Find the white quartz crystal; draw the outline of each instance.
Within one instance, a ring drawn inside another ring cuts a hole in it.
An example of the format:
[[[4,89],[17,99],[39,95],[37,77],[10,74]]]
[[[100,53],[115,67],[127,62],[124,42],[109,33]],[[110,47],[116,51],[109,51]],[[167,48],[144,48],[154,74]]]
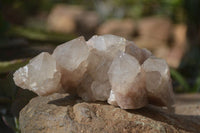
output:
[[[113,46],[116,47],[118,47],[119,50],[121,46],[125,46],[126,42],[126,39],[125,38],[113,35],[110,35],[109,34],[100,36],[95,35],[90,39],[87,41],[87,44],[93,48],[94,48],[100,51],[105,51],[113,48]]]
[[[14,78],[15,84],[23,88],[24,89],[28,89],[36,93],[41,96],[50,94],[59,91],[61,86],[60,83],[61,74],[58,70],[56,66],[56,62],[54,58],[52,56],[45,52],[43,52],[31,60],[30,60],[29,64],[17,70],[14,74]]]
[[[171,104],[173,104],[174,100],[173,97],[174,97],[172,85],[171,83],[170,72],[169,68],[165,60],[159,59],[155,57],[152,56],[146,60],[142,66],[146,74],[146,89],[148,93],[149,102],[155,104],[163,106],[166,106],[170,108]]]
[[[147,94],[145,88],[145,81],[143,72],[141,71],[141,67],[137,59],[134,57],[128,54],[122,52],[118,55],[116,57],[113,61],[108,72],[109,77],[112,88],[112,90],[114,93],[117,104],[122,108],[125,109],[139,108],[145,106],[147,103]]]
[[[170,108],[173,103],[173,98],[174,96],[171,83],[169,68],[165,61],[154,57],[151,52],[146,49],[141,49],[132,42],[125,39],[125,38],[113,35],[103,35],[99,36],[95,35],[86,42],[84,37],[79,37],[56,47],[51,57],[48,53],[42,53],[30,61],[29,64],[18,70],[14,73],[14,80],[17,85],[25,89],[28,89],[33,91],[39,95],[46,95],[57,92],[76,94],[86,101],[107,101],[110,105],[118,106],[124,109],[135,109],[143,107],[149,103]]]
[[[115,96],[113,89],[112,91],[111,89],[109,97],[107,101],[109,104],[116,106],[118,106]]]
[[[152,54],[149,50],[145,49],[141,49],[136,46],[133,42],[129,41],[127,41],[126,48],[125,47],[125,52],[133,56],[138,60],[140,64],[143,64],[144,61],[152,55]]]
[[[83,76],[87,69],[87,65],[88,65],[87,59],[89,55],[89,49],[87,45],[86,44],[84,37],[80,37],[78,38],[73,40],[57,46],[52,55],[56,60],[59,68],[62,74],[62,78],[61,79],[62,86],[65,91],[75,91],[74,89],[80,82]]]
[[[95,101],[97,100],[102,101],[106,101],[109,97],[110,92],[111,90],[111,86],[108,78],[108,74],[107,73],[110,66],[114,57],[120,50],[124,50],[125,48],[126,43],[126,39],[122,37],[112,35],[108,35],[96,36],[96,35],[87,41],[87,45],[89,46],[90,50],[90,54],[88,60],[88,68],[85,76],[80,85],[78,93],[80,97],[87,101]]]

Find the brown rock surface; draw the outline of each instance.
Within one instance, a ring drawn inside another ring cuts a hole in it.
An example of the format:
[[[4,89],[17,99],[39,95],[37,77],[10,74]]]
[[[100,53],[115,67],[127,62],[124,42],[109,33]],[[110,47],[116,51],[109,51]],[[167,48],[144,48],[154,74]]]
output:
[[[29,133],[27,132],[36,133],[82,133],[80,132],[89,133],[99,133],[97,132],[114,133],[123,132],[128,133],[133,132],[133,133],[137,132],[156,133],[154,132],[165,133],[174,133],[181,132],[179,133],[192,132],[200,132],[200,112],[194,110],[199,110],[200,104],[196,103],[196,107],[191,107],[191,111],[182,113],[180,109],[185,105],[185,109],[188,103],[184,101],[184,96],[181,100],[181,96],[177,97],[178,104],[175,107],[175,114],[167,112],[157,107],[149,106],[141,109],[135,110],[123,110],[117,107],[112,106],[104,103],[86,103],[75,97],[71,96],[67,94],[55,94],[45,97],[37,97],[31,100],[27,106],[20,112],[20,125],[22,133]],[[200,99],[198,94],[194,99],[198,102]],[[194,97],[190,96],[192,98]]]
[[[170,20],[166,18],[158,17],[148,17],[141,19],[138,23],[138,27],[139,35],[146,38],[152,38],[157,40],[161,40],[165,41],[168,40],[172,31],[172,24]]]
[[[77,18],[83,11],[82,7],[76,6],[71,6],[63,4],[57,4],[50,13],[48,17],[47,25],[48,29],[53,31],[67,33],[74,33],[76,29],[76,20]]]
[[[132,38],[133,35],[136,29],[136,27],[134,21],[130,19],[126,19],[122,20],[118,19],[112,19],[108,20],[101,25],[99,27],[97,30],[97,34],[103,35],[104,34],[112,34],[125,37],[126,38],[130,38],[128,39]]]
[[[137,27],[138,33],[138,37],[134,39],[134,41],[139,47],[146,48],[152,51],[155,55],[163,58],[166,59],[168,55],[169,51],[168,42],[170,41],[172,32],[173,26],[171,22],[168,18],[158,17],[151,16],[153,17],[148,17],[144,18],[139,21],[138,22],[138,29]]]
[[[188,115],[199,115],[200,118],[200,94],[196,93],[198,94],[185,94],[177,95],[176,98],[175,111],[177,114]]]
[[[182,24],[180,24],[175,26],[173,32],[174,40],[173,47],[172,47],[166,60],[167,60],[168,64],[172,67],[177,68],[179,65],[183,56],[186,51],[187,47],[186,38],[186,33],[187,29],[186,25]]]

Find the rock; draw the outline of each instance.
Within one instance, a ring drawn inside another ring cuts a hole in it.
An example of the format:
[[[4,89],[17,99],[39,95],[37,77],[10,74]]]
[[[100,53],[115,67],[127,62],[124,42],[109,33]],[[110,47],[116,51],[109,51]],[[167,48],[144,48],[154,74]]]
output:
[[[88,39],[93,35],[94,35],[99,24],[99,18],[100,20],[98,13],[94,11],[89,11],[85,10],[82,6],[76,6],[61,4],[57,4],[52,10],[48,16],[47,23],[47,28],[52,31],[66,33],[76,33],[77,35],[84,36]]]
[[[167,41],[169,38],[172,31],[172,24],[170,20],[166,18],[156,17],[149,17],[141,19],[138,23],[138,27],[139,35],[140,36],[147,38],[151,38],[156,40]]]
[[[176,98],[175,111],[177,114],[194,116],[200,115],[200,94],[198,93],[189,94],[185,93],[187,94],[180,94],[176,95]]]
[[[97,34],[103,35],[104,34],[112,34],[125,37],[126,38],[130,38],[128,39],[132,38],[136,29],[136,27],[134,21],[130,19],[125,19],[121,20],[117,19],[110,19],[112,20],[108,20],[102,24],[101,24],[97,30]]]
[[[169,54],[171,49],[166,45],[163,45],[159,46],[156,48],[155,49],[153,52],[156,57],[161,58],[166,60],[169,66],[170,66],[172,65],[168,63],[171,63],[167,61],[169,60],[167,60],[169,56]]]
[[[185,45],[187,44],[186,41],[186,25],[182,24],[178,25],[176,25],[173,32],[174,38],[174,40],[172,48],[171,48],[168,56],[166,60],[167,60],[168,64],[172,67],[177,68],[179,65],[183,56],[186,51],[187,46]]]
[[[160,40],[152,38],[149,38],[144,36],[140,36],[136,38],[135,37],[134,42],[141,48],[146,48],[154,52],[156,50],[157,50],[158,47],[167,46],[167,42],[165,41]]]
[[[26,133],[30,132],[35,133],[52,133],[56,132],[63,133],[73,133],[82,132],[91,133],[106,132],[110,133],[123,132],[127,133],[131,132],[144,133],[142,132],[155,133],[155,132],[164,133],[168,132],[171,133],[187,133],[191,132],[198,133],[200,130],[200,117],[196,114],[192,116],[187,112],[189,114],[181,114],[177,113],[175,114],[167,112],[163,109],[152,106],[147,106],[143,108],[136,110],[123,110],[117,107],[112,106],[105,103],[86,103],[75,97],[71,96],[67,94],[54,94],[49,96],[33,98],[26,107],[21,110],[19,119],[21,131],[22,133]],[[178,108],[178,105],[174,107]],[[197,106],[200,107],[200,105]]]
[[[168,42],[170,41],[172,32],[172,28],[173,28],[172,24],[170,20],[166,18],[156,17],[146,17],[148,18],[144,18],[139,21],[138,22],[138,29],[137,27],[138,33],[138,37],[134,39],[134,42],[139,45],[138,46],[142,48],[146,48],[152,51],[157,57],[158,54],[160,58],[161,57],[165,59],[167,59],[169,52],[168,48],[169,50]],[[166,50],[162,48],[167,48]]]
[[[77,26],[77,30],[76,28],[78,34],[81,35],[85,36],[86,38],[87,39],[88,39],[94,35],[99,24],[100,19],[98,14],[96,12],[92,11],[84,11],[82,14],[77,17],[77,23],[76,21]]]
[[[48,17],[47,24],[48,29],[53,31],[67,33],[73,33],[75,32],[77,27],[76,26],[77,17],[83,12],[83,9],[81,7],[77,6],[71,6],[63,4],[58,4],[53,8]]]

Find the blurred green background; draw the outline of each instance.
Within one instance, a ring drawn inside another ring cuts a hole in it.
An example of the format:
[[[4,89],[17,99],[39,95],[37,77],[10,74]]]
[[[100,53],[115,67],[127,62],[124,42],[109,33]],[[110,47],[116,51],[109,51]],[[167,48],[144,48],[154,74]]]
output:
[[[200,0],[42,0],[38,1],[28,0],[1,0],[0,3],[0,132],[10,133],[15,132],[20,132],[18,121],[19,112],[28,102],[32,98],[37,95],[33,93],[16,87],[13,82],[12,77],[14,71],[27,63],[29,59],[44,51],[51,53],[56,46],[62,43],[82,35],[87,39],[96,34],[113,34],[123,36],[128,39],[133,41],[140,47],[144,47],[149,49],[158,57],[166,59],[171,69],[171,74],[173,81],[174,91],[177,93],[196,93],[200,92],[200,19]]]

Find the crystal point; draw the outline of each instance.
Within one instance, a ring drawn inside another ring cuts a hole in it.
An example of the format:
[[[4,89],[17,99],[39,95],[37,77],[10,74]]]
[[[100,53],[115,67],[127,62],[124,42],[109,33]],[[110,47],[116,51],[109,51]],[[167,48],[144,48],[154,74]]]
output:
[[[58,70],[56,66],[56,62],[53,58],[52,56],[45,52],[43,52],[31,60],[30,60],[29,64],[21,68],[14,73],[14,78],[15,84],[25,89],[28,89],[33,91],[39,95],[47,95],[52,93],[57,92],[60,90],[60,82],[61,74]]]
[[[147,96],[145,88],[145,84],[144,75],[142,71],[139,63],[137,59],[132,56],[128,54],[122,53],[120,53],[113,61],[108,72],[110,81],[112,88],[112,90],[114,93],[116,101],[119,106],[124,109],[133,109],[142,107],[146,105],[147,103]]]
[[[56,60],[62,75],[61,81],[63,88],[66,92],[75,91],[74,89],[80,82],[83,76],[86,71],[87,67],[87,59],[89,55],[89,49],[87,45],[86,44],[84,37],[80,37],[78,38],[73,40],[65,43],[61,45],[57,46],[52,55]],[[70,90],[71,89],[73,90]]]
[[[173,104],[174,100],[173,88],[172,87],[170,75],[170,71],[168,66],[165,60],[159,59],[155,57],[152,56],[146,60],[142,66],[146,74],[146,91],[147,89],[148,96],[150,103],[162,106],[166,106],[169,107]]]
[[[29,89],[42,96],[44,95],[48,95],[55,92],[64,93],[76,94],[84,100],[87,101],[107,101],[110,105],[118,106],[123,109],[137,109],[146,106],[148,103],[161,106],[166,106],[170,109],[174,101],[173,89],[171,83],[170,70],[166,62],[153,56],[151,52],[146,49],[142,49],[136,46],[133,42],[129,41],[122,37],[113,35],[102,35],[98,36],[96,35],[87,41],[85,41],[84,37],[80,37],[57,46],[52,55],[52,56],[45,52],[40,54],[34,58],[25,66],[21,68],[14,73],[14,80],[17,85],[25,89]]]

